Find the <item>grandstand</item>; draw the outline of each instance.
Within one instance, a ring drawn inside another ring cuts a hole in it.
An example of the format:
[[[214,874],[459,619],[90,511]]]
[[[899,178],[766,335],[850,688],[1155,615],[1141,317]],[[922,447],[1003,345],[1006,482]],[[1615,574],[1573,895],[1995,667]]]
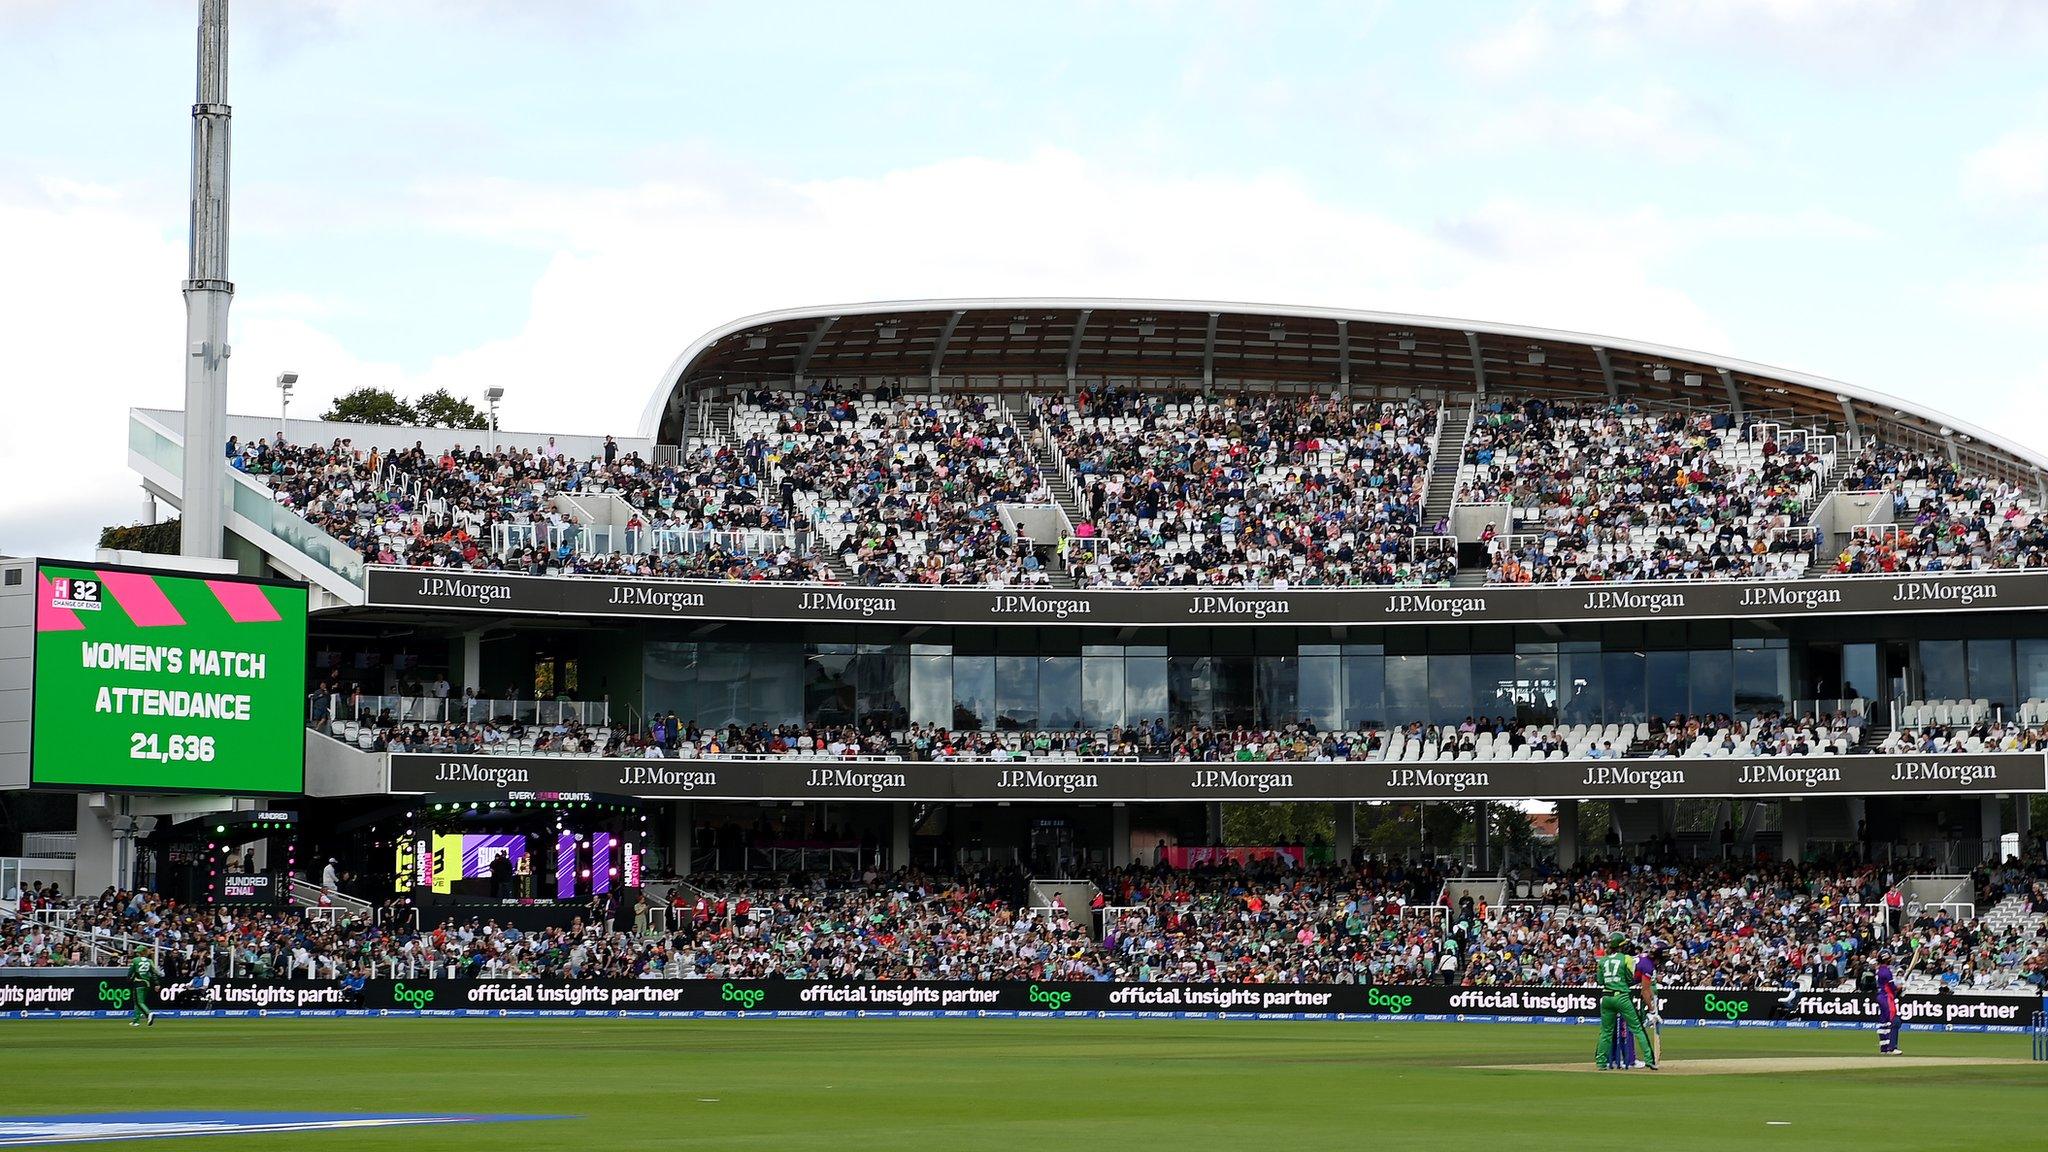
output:
[[[622,898],[628,868],[664,877],[797,863],[919,868],[933,878],[1015,867],[1040,884],[1115,873],[1164,845],[1226,848],[1226,805],[1288,801],[1330,806],[1329,857],[1360,851],[1361,804],[1401,805],[1419,830],[1445,812],[1464,830],[1446,841],[1418,832],[1404,854],[1472,872],[1646,858],[1923,860],[1964,870],[2032,845],[2032,794],[2048,788],[2048,588],[2043,459],[2004,438],[1907,401],[1819,377],[1636,341],[1406,315],[1158,301],[964,300],[794,310],[745,318],[704,335],[668,367],[637,429],[455,430],[230,417],[224,461],[228,528],[243,569],[310,584],[306,829],[369,896],[417,898],[428,917],[461,921],[485,878],[405,875],[432,836],[540,836],[499,826],[539,796],[601,795],[649,826],[626,842],[529,843],[539,868],[564,859],[563,909]],[[179,504],[183,414],[132,411],[129,462],[154,499]],[[1555,806],[1556,836],[1536,853],[1495,840],[1489,805],[1532,800]]]
[[[1106,589],[1205,585],[1245,589],[1674,581],[2026,569],[2043,565],[2040,460],[1996,436],[1850,385],[1627,341],[1397,316],[1156,303],[1017,301],[794,312],[746,319],[704,339],[672,367],[637,439],[491,435],[435,430],[297,426],[279,446],[274,421],[236,420],[235,467],[282,507],[253,516],[295,552],[300,572],[345,604],[362,601],[367,565],[744,581]],[[150,487],[174,501],[168,456],[180,437],[178,413],[136,412],[132,457]]]

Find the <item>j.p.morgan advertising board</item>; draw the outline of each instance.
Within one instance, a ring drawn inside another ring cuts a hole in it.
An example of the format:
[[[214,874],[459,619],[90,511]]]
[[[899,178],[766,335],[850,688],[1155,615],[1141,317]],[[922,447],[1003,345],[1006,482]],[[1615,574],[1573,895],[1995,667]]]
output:
[[[389,790],[409,794],[498,792],[510,800],[562,793],[597,793],[651,798],[981,801],[1418,800],[1558,798],[1631,799],[1899,794],[1992,794],[2048,791],[2048,759],[2039,753],[1920,756],[1814,756],[1764,760],[1616,759],[1492,763],[1312,762],[1243,763],[1027,761],[938,763],[883,761],[589,758],[393,753]]]
[[[1926,611],[2048,609],[2048,572],[2021,572],[1823,579],[1769,582],[1704,581],[1527,587],[1425,588],[1051,590],[882,587],[684,582],[622,578],[566,578],[374,567],[368,571],[367,604],[373,607],[628,618],[937,624],[1160,626],[1375,625],[1776,617],[1787,615],[1863,615]]]

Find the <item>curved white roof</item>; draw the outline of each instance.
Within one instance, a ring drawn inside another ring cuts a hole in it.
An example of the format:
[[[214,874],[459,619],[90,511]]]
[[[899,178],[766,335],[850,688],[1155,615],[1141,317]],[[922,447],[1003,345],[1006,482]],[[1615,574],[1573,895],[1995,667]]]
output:
[[[849,320],[979,312],[1024,315],[1099,313],[1155,313],[1165,315],[1227,315],[1277,321],[1298,319],[1397,329],[1425,329],[1554,345],[1567,345],[1659,361],[1673,361],[1822,393],[1867,409],[1872,420],[1909,417],[1996,450],[2040,473],[2048,473],[2048,455],[1919,403],[1838,380],[1720,355],[1629,339],[1493,322],[1400,313],[1209,301],[1104,298],[994,297],[873,302],[793,308],[740,317],[700,336],[669,365],[642,415],[641,435],[657,438],[664,410],[678,385],[691,376],[691,368],[720,342],[740,334],[793,325],[819,328],[827,319],[839,324]]]

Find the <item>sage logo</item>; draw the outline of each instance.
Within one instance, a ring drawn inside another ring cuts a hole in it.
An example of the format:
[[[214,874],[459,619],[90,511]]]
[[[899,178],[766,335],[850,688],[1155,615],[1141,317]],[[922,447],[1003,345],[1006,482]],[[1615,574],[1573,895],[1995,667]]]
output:
[[[1704,998],[1702,1012],[1709,1015],[1720,1015],[1732,1021],[1737,1019],[1748,1011],[1750,1003],[1746,1000],[1730,1000],[1717,997],[1711,993],[1707,993]]]
[[[393,985],[391,994],[394,1001],[417,1010],[424,1010],[432,1004],[436,994],[432,989],[410,988],[401,982]]]
[[[1044,1005],[1056,1012],[1063,1010],[1074,996],[1070,991],[1042,989],[1034,983],[1028,987],[1029,1002]]]
[[[726,1002],[738,1003],[742,1010],[750,1010],[757,1006],[765,997],[765,989],[737,987],[729,982],[721,985],[721,999]]]
[[[129,1002],[133,994],[131,989],[120,987],[103,981],[98,984],[98,1000],[103,1003],[111,1004],[117,1008],[125,1007]]]
[[[1413,1003],[1413,996],[1383,992],[1376,987],[1369,987],[1366,1000],[1368,1007],[1384,1007],[1394,1014],[1405,1012]]]

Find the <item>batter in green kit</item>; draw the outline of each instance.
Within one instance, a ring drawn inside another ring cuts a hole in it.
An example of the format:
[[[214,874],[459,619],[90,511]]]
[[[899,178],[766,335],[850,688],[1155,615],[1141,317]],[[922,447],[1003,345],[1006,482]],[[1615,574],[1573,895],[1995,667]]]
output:
[[[1647,1060],[1646,1067],[1653,1069],[1657,1066],[1651,1054],[1654,1050],[1631,992],[1635,979],[1635,958],[1625,952],[1626,938],[1617,932],[1610,937],[1607,951],[1596,963],[1596,981],[1601,990],[1600,1008],[1602,1033],[1596,1059],[1599,1068],[1609,1068],[1614,1055],[1619,1027],[1629,1027],[1636,1041],[1637,1049]]]

